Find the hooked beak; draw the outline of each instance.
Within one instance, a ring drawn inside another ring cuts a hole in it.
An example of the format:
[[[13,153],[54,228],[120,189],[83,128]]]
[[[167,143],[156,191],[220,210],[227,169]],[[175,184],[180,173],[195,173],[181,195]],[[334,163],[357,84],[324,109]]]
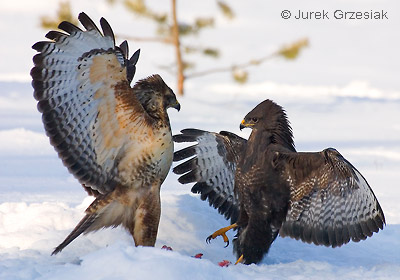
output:
[[[240,130],[241,130],[246,127],[246,124],[244,119],[243,119],[240,125]]]
[[[170,107],[174,108],[179,112],[181,107],[179,102],[176,100],[176,103],[172,104]]]
[[[240,128],[241,131],[243,128],[251,128],[255,125],[254,124],[252,121],[248,122],[244,121],[246,120],[244,118],[241,123],[239,128]]]

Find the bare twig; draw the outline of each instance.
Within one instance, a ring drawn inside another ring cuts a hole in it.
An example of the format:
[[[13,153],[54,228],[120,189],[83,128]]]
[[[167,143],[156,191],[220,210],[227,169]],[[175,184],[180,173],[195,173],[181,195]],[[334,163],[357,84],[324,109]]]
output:
[[[184,69],[182,57],[180,44],[179,29],[177,18],[176,5],[176,0],[172,0],[172,30],[173,44],[175,48],[176,57],[177,69],[177,86],[179,96],[184,94],[183,88],[184,86],[184,82],[185,78],[183,73]]]
[[[263,57],[245,62],[241,64],[235,64],[226,67],[212,68],[204,71],[196,72],[186,75],[185,78],[193,78],[221,72],[226,72],[230,71],[232,72],[239,69],[243,70],[250,67],[257,66],[275,57],[282,57],[286,59],[290,59],[290,60],[294,59],[298,56],[300,51],[305,47],[307,47],[309,43],[307,37],[302,39],[298,40],[289,45],[281,47],[280,49],[273,53]]]
[[[213,68],[207,70],[191,73],[185,76],[185,78],[189,79],[190,78],[194,78],[216,73],[232,71],[236,69],[243,69],[254,66],[258,66],[266,61],[271,59],[279,55],[277,51],[274,53],[269,55],[261,58],[259,59],[254,59],[244,63],[240,64],[234,64],[230,66],[223,67]]]

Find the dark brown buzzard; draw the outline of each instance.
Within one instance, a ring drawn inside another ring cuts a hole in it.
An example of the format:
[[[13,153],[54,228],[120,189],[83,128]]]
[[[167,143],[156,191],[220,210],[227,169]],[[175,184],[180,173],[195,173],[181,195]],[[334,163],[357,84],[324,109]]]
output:
[[[248,264],[260,262],[269,249],[278,234],[318,245],[337,247],[347,243],[351,240],[356,242],[363,240],[382,229],[385,222],[384,214],[372,190],[361,173],[336,150],[331,148],[318,152],[296,152],[291,129],[284,110],[280,106],[269,100],[265,100],[246,115],[240,126],[252,128],[252,132],[248,140],[228,132],[215,133],[193,129],[182,130],[181,134],[173,136],[176,142],[195,142],[199,144],[175,152],[174,161],[187,160],[173,169],[176,174],[183,174],[178,180],[184,184],[196,182],[191,191],[201,194],[201,199],[206,200],[227,218],[231,218],[231,225],[216,232],[207,238],[207,242],[220,235],[228,242],[225,232],[233,228],[237,229],[237,234],[234,240],[234,249],[239,261]]]
[[[63,163],[78,180],[89,194],[95,196],[95,200],[87,209],[84,217],[66,239],[52,253],[56,254],[82,233],[86,233],[106,227],[114,227],[121,225],[130,232],[136,245],[154,246],[156,239],[160,215],[160,188],[169,171],[173,156],[173,143],[167,108],[173,107],[179,110],[180,106],[173,91],[167,86],[158,74],[139,81],[132,88],[130,84],[134,75],[139,54],[138,49],[129,60],[128,55],[128,45],[125,40],[120,46],[116,46],[113,32],[107,21],[103,17],[100,21],[102,33],[85,13],[81,13],[78,18],[86,30],[82,30],[69,22],[62,22],[58,27],[66,33],[51,30],[46,36],[50,41],[37,42],[32,48],[40,52],[33,57],[34,67],[31,71],[35,98],[38,102],[38,109],[42,114],[45,131]]]

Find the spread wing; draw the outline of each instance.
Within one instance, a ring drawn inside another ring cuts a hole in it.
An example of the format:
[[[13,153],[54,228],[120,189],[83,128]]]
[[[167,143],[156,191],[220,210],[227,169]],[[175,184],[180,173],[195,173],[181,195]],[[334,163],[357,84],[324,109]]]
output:
[[[34,96],[38,103],[38,109],[41,113],[45,129],[51,143],[67,168],[86,188],[90,188],[95,193],[106,193],[113,190],[117,184],[123,184],[126,179],[120,170],[118,165],[123,154],[132,147],[136,146],[140,150],[140,142],[137,135],[148,134],[152,119],[148,115],[136,98],[129,84],[133,77],[137,60],[139,55],[138,50],[128,61],[128,49],[126,41],[119,47],[115,46],[113,31],[105,19],[100,20],[103,34],[86,14],[81,13],[78,18],[86,30],[84,31],[69,22],[62,22],[58,27],[67,33],[51,31],[45,36],[52,41],[37,42],[32,48],[39,52],[33,59],[35,67],[30,71],[33,79]]]
[[[175,142],[197,142],[197,144],[175,152],[174,157],[174,161],[187,160],[174,168],[172,172],[181,175],[178,179],[180,183],[184,184],[196,182],[192,189],[192,193],[200,193],[202,200],[208,200],[211,205],[227,218],[231,218],[232,223],[236,221],[238,216],[238,201],[234,193],[234,182],[236,167],[242,150],[247,141],[244,139],[232,133],[221,131],[219,134],[195,129],[186,129],[181,131],[182,134],[175,135],[173,138]]]
[[[347,243],[351,240],[356,242],[363,240],[382,229],[385,222],[384,214],[372,190],[361,173],[336,150],[330,148],[318,153],[301,153],[279,154],[275,159],[277,165],[281,164],[283,168],[282,176],[290,186],[291,199],[289,211],[280,231],[281,236],[287,236],[318,245],[337,247]]]

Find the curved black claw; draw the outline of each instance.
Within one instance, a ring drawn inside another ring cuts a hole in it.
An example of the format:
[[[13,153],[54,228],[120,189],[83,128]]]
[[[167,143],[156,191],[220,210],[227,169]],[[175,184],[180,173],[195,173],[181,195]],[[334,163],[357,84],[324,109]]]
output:
[[[226,242],[226,246],[223,247],[225,248],[229,246],[229,238]]]
[[[212,239],[214,239],[216,238],[212,236],[214,235],[211,235],[206,238],[206,243],[209,244],[210,244]],[[229,246],[230,242],[229,244],[229,240],[228,238],[226,242],[225,240],[226,244],[224,247],[225,247],[225,248]]]

